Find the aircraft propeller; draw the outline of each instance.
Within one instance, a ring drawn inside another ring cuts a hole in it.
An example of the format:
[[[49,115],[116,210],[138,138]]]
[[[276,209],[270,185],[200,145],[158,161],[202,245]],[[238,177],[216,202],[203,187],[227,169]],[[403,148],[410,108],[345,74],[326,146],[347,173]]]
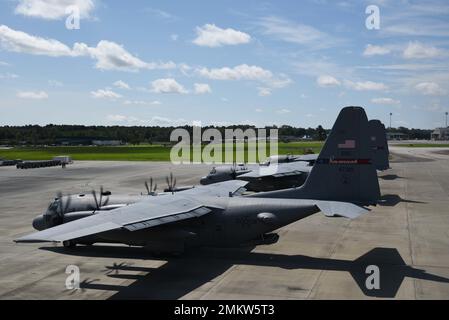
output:
[[[172,172],[170,172],[170,177],[167,176],[166,178],[166,182],[168,187],[167,189],[169,193],[170,192],[174,193],[176,185],[176,177],[175,179]]]
[[[94,199],[95,205],[95,210],[101,210],[101,207],[107,204],[109,200],[109,196],[103,204],[103,196],[106,195],[111,194],[107,192],[105,193],[102,185],[100,188],[100,195],[98,200],[96,192],[95,190],[92,190],[92,194]]]
[[[150,195],[155,195],[156,193],[157,188],[157,184],[154,185],[154,189],[153,186],[153,179],[151,176],[150,180],[150,184],[149,186],[147,181],[145,181],[145,187],[147,191],[147,194]]]

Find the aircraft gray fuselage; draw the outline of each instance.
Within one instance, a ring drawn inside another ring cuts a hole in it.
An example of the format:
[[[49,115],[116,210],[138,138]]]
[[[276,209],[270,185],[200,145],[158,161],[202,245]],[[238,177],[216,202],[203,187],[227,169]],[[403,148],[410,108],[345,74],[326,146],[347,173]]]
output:
[[[302,186],[281,190],[244,195],[248,181],[234,180],[187,189],[183,191],[144,197],[136,202],[109,210],[101,210],[106,205],[107,197],[98,199],[92,191],[96,209],[88,216],[47,228],[13,240],[18,243],[62,242],[64,246],[102,242],[120,243],[145,247],[151,251],[160,252],[182,252],[185,248],[201,246],[234,246],[248,243],[264,244],[273,243],[277,238],[269,233],[282,227],[320,211],[327,216],[338,216],[353,219],[369,212],[364,206],[376,204],[380,198],[380,191],[375,164],[371,161],[372,153],[369,141],[368,119],[362,107],[346,107],[341,110],[329,136]],[[70,204],[59,201],[58,210],[49,207],[64,221],[66,209]],[[176,180],[170,178],[169,185],[175,190]],[[271,173],[261,170],[261,174],[275,176]],[[68,215],[83,213],[78,211]],[[285,173],[276,171],[276,175]]]
[[[317,206],[308,200],[290,199],[269,199],[236,197],[205,197],[200,200],[209,208],[215,208],[213,213],[198,218],[181,221],[175,224],[168,224],[136,231],[120,230],[107,231],[94,236],[79,239],[76,243],[89,243],[100,242],[121,243],[138,246],[143,246],[149,249],[155,248],[159,251],[181,251],[185,248],[201,246],[211,246],[226,247],[261,240],[264,235],[291,223],[309,216],[320,211]],[[163,195],[163,197],[176,197],[176,195]]]

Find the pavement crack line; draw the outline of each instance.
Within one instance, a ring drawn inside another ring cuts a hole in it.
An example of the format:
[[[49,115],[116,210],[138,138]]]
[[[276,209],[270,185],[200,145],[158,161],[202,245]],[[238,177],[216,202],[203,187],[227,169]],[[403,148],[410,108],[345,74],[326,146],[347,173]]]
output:
[[[336,251],[338,246],[343,238],[349,227],[351,223],[351,220],[349,220],[344,227],[344,228],[343,232],[339,236],[337,241],[335,241],[335,244],[327,257],[328,258],[332,258]],[[320,271],[312,287],[306,297],[307,300],[310,300],[310,297],[313,291],[316,289],[317,285],[321,278],[323,274],[326,270],[320,270]]]

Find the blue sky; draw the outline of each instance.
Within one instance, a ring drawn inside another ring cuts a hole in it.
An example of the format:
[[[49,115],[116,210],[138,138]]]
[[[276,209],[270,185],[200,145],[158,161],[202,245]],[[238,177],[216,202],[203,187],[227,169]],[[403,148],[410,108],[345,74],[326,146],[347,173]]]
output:
[[[389,113],[393,112],[393,126],[432,128],[444,125],[444,112],[449,111],[449,3],[445,1],[399,1],[395,0],[347,1],[310,0],[306,1],[196,1],[2,0],[0,6],[0,125],[48,124],[125,125],[178,125],[186,123],[219,124],[247,123],[256,125],[285,124],[306,127],[320,125],[331,127],[340,109],[348,104],[365,106],[370,118],[378,118],[388,125]],[[368,15],[365,10],[370,4],[380,8],[380,30],[370,30],[364,25]],[[80,29],[68,29],[66,8],[73,4],[80,10]]]

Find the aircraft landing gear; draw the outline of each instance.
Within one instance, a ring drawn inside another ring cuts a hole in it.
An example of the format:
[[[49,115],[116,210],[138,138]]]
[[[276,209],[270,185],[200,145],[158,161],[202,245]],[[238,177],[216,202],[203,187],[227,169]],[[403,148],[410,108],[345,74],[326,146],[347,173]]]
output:
[[[279,235],[275,233],[271,233],[267,234],[262,234],[260,237],[260,238],[254,240],[253,243],[255,245],[270,245],[276,243],[279,239]]]
[[[65,249],[66,248],[73,248],[77,245],[76,244],[75,242],[71,240],[66,240],[68,241],[63,241],[62,243]]]

